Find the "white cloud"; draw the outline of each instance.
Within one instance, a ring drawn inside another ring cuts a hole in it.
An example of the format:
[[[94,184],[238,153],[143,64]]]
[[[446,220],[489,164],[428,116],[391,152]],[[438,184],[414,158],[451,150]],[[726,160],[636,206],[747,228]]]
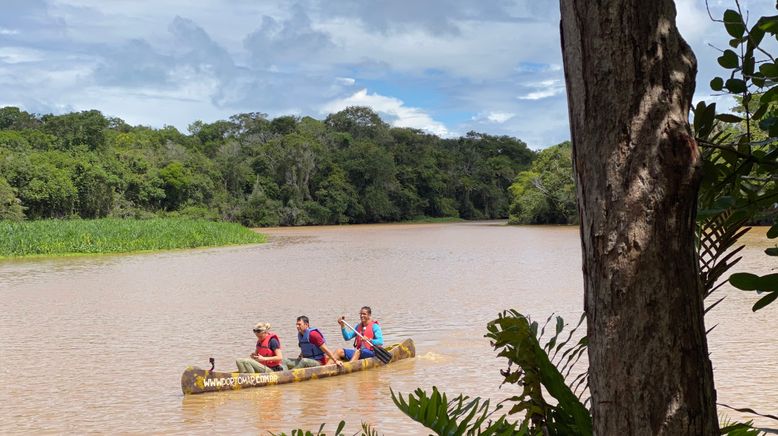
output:
[[[14,29],[10,29],[2,27],[0,27],[0,35],[16,35],[20,32],[18,30]]]
[[[487,120],[497,123],[503,123],[516,115],[512,113],[502,112],[490,112],[487,116]]]
[[[564,84],[559,80],[547,80],[528,85],[536,90],[528,93],[528,94],[516,97],[521,100],[538,100],[558,95],[565,91]]]
[[[517,114],[509,112],[493,111],[488,112],[484,112],[480,113],[472,118],[473,121],[482,122],[488,121],[489,122],[498,124],[502,124],[514,117]]]
[[[421,109],[412,107],[405,106],[404,102],[396,98],[384,96],[376,93],[368,94],[366,89],[362,89],[348,97],[331,101],[322,107],[322,113],[334,113],[344,109],[350,106],[366,106],[371,108],[377,112],[391,117],[390,124],[396,127],[406,127],[420,129],[441,136],[450,136],[449,132],[443,124],[432,119],[432,117]]]
[[[356,82],[356,80],[352,78],[346,77],[336,77],[336,82],[342,85],[349,86],[353,86]]]

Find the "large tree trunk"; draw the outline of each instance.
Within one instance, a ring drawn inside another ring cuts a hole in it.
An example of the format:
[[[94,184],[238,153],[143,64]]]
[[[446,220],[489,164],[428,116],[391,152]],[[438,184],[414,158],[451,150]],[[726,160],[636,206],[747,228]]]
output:
[[[718,434],[713,378],[704,329],[702,293],[694,244],[695,215],[700,163],[696,143],[690,135],[688,117],[696,71],[696,58],[675,27],[675,8],[672,0],[561,0],[563,52],[577,185],[585,283],[585,308],[588,321],[590,384],[595,435],[657,434],[692,435]]]

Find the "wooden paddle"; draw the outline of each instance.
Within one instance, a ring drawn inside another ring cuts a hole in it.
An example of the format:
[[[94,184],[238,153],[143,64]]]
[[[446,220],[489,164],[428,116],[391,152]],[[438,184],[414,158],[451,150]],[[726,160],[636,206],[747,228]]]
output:
[[[379,360],[385,364],[389,363],[392,359],[392,354],[388,351],[382,347],[373,343],[373,342],[366,338],[344,320],[342,320],[344,324],[352,330],[357,335],[364,341],[368,343],[373,346],[373,350],[374,354]]]

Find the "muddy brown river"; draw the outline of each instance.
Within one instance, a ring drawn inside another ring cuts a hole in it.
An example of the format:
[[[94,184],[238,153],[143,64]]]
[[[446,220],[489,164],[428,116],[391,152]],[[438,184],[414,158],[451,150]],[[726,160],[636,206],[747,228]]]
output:
[[[511,227],[493,222],[473,223],[290,228],[262,230],[271,236],[269,244],[145,254],[0,261],[0,363],[0,428],[2,433],[205,433],[252,434],[285,431],[300,427],[316,430],[322,422],[331,432],[342,418],[354,433],[366,421],[386,435],[426,434],[425,430],[405,417],[391,402],[389,389],[405,393],[435,385],[450,395],[462,393],[501,400],[517,392],[514,386],[499,387],[501,365],[484,336],[486,323],[504,309],[513,308],[542,321],[552,312],[576,322],[583,308],[580,248],[577,227]],[[302,383],[183,397],[179,376],[187,365],[207,367],[208,357],[215,357],[217,369],[234,370],[234,359],[250,354],[256,340],[250,328],[259,321],[270,321],[288,355],[297,355],[295,317],[306,314],[323,332],[331,348],[345,347],[335,320],[341,313],[354,322],[362,305],[372,306],[374,317],[382,323],[387,344],[412,336],[416,343],[417,357],[375,370]],[[709,336],[719,402],[778,415],[778,341],[778,303],[753,314],[754,294],[726,288],[718,293],[728,298],[708,315],[707,326],[718,325]],[[766,228],[757,228],[747,237],[743,263],[737,268],[765,274],[775,271],[774,259],[764,255]],[[720,413],[736,420],[743,415],[721,409]],[[776,421],[757,419],[759,425],[778,427]]]

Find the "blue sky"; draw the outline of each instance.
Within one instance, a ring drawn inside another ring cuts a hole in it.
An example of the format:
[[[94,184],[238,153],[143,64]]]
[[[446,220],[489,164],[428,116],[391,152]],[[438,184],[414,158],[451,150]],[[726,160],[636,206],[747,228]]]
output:
[[[3,11],[0,17],[0,106],[12,105],[37,114],[96,109],[131,123],[155,126],[172,125],[183,131],[195,120],[212,121],[243,112],[265,112],[271,117],[292,114],[319,118],[350,105],[370,105],[393,125],[418,128],[443,136],[458,136],[470,130],[518,137],[536,149],[569,139],[563,72],[558,32],[559,8],[557,0],[319,0],[285,1],[154,0],[2,0]],[[723,27],[709,19],[704,0],[677,0],[679,28],[698,56],[699,69],[696,99],[721,100],[710,92],[708,82],[721,71],[716,63],[717,51],[709,45],[727,47]],[[772,0],[740,1],[755,16],[775,12]],[[735,2],[709,0],[712,15],[718,17]]]

